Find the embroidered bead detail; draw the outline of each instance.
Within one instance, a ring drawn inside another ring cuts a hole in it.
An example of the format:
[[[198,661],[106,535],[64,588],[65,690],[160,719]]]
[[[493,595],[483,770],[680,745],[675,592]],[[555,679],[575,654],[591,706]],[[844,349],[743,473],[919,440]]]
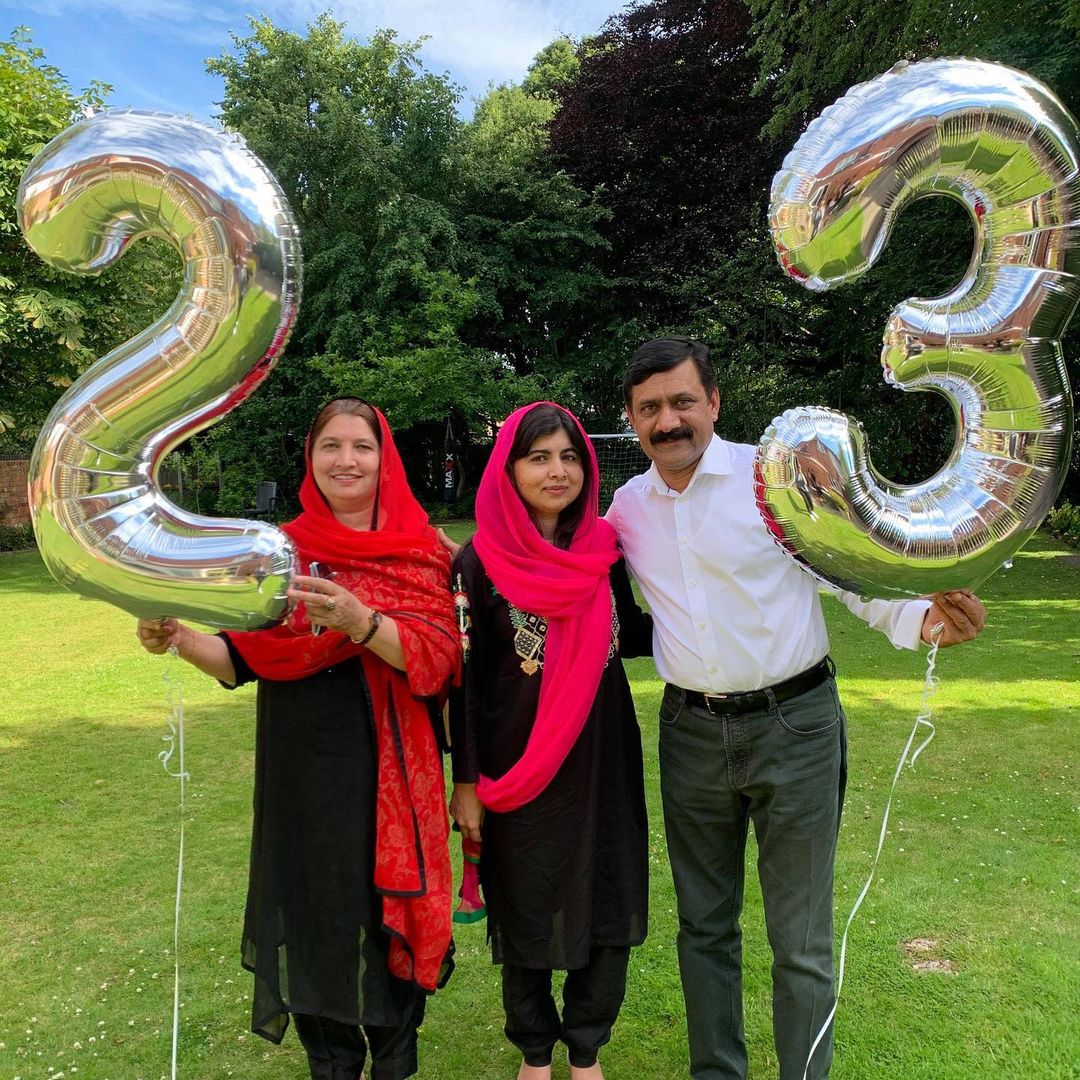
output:
[[[615,601],[614,593],[612,591],[611,598],[612,622],[612,631],[611,642],[605,667],[619,653],[619,640],[621,627]]]
[[[515,651],[522,661],[520,667],[525,674],[532,676],[543,667],[543,658],[547,629],[547,621],[541,617],[522,611],[508,602],[509,616],[511,624],[515,631],[514,640]]]
[[[524,673],[531,676],[543,668],[547,628],[547,623],[544,618],[522,611],[507,601],[510,621],[514,631],[514,646],[516,654],[521,658],[520,667]],[[611,640],[605,666],[618,654],[619,646],[620,623],[613,593],[611,599],[612,620],[611,625]]]
[[[471,638],[469,633],[472,623],[468,596],[465,589],[462,576],[459,571],[456,577],[453,597],[457,626],[459,631],[463,662],[468,662],[471,651]]]

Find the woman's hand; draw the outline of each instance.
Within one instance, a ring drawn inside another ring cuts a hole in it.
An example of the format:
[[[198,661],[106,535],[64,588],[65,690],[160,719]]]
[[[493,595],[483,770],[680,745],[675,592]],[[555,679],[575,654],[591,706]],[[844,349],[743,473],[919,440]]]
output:
[[[165,653],[173,646],[180,648],[184,629],[175,618],[164,618],[155,620],[138,619],[136,632],[139,641],[143,648],[151,654],[160,655]]]
[[[139,620],[137,624],[137,636],[141,645],[151,654],[160,655],[175,646],[181,659],[209,675],[230,686],[235,686],[237,679],[235,668],[225,640],[218,635],[204,633],[181,624],[175,618],[164,618],[157,620]]]
[[[292,602],[305,604],[309,621],[313,627],[319,626],[344,633],[355,639],[363,637],[369,629],[372,609],[366,606],[350,591],[326,578],[298,575],[293,578],[287,594]]]
[[[381,615],[374,636],[368,636],[373,626],[374,610],[345,588],[326,578],[297,575],[293,579],[287,594],[291,601],[305,603],[309,621],[313,627],[324,627],[344,633],[357,643],[362,643],[373,653],[396,669],[404,671],[406,667],[405,655],[396,621],[388,616]]]
[[[450,803],[450,813],[457,824],[463,837],[477,843],[481,843],[481,828],[485,810],[476,793],[476,783],[455,783]]]
[[[456,557],[463,545],[457,543],[449,537],[447,533],[441,527],[436,530],[437,539],[444,549],[446,549],[452,558]]]

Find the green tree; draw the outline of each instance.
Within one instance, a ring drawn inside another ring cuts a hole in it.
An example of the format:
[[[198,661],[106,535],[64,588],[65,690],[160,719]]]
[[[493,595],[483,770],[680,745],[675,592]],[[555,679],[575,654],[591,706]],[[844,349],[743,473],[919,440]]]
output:
[[[567,37],[561,37],[556,39],[538,53],[529,68],[521,88],[531,96],[550,99],[556,98],[563,87],[571,83],[580,71],[580,60],[578,54],[578,49],[573,40]]]
[[[964,55],[1011,64],[1047,82],[1075,112],[1080,91],[1080,7],[1075,0],[953,0],[946,4],[923,0],[900,4],[885,0],[824,0],[818,3],[793,3],[789,0],[746,0],[754,19],[754,51],[760,62],[757,90],[766,91],[774,109],[764,132],[767,137],[791,138],[822,109],[854,84],[876,76],[900,60],[916,60],[935,55]]]
[[[461,122],[456,114],[458,90],[444,78],[424,72],[416,55],[417,44],[398,42],[392,31],[380,31],[365,43],[346,36],[342,25],[324,13],[301,35],[280,29],[267,20],[253,20],[249,37],[235,38],[233,52],[208,62],[208,69],[226,79],[220,119],[240,131],[281,182],[299,220],[305,257],[305,293],[297,333],[284,363],[304,367],[337,391],[371,395],[397,426],[408,427],[445,416],[446,400],[429,381],[439,372],[455,377],[465,411],[476,412],[493,356],[464,342],[460,329],[476,308],[475,288],[465,268],[460,237],[449,204],[456,180]]]
[[[548,153],[548,126],[557,108],[551,99],[528,92],[522,85],[493,88],[480,102],[462,137],[463,182],[455,202],[477,289],[478,308],[467,330],[473,340],[496,353],[518,378],[507,404],[516,404],[542,396],[552,396],[586,414],[595,406],[588,386],[579,379],[588,339],[602,328],[611,305],[611,283],[602,266],[609,248],[599,231],[608,214],[595,199],[582,193]],[[540,69],[535,64],[524,82]]]
[[[346,36],[342,25],[324,13],[302,35],[280,29],[267,19],[252,20],[248,37],[234,36],[232,51],[208,62],[207,69],[226,80],[220,118],[226,126],[239,130],[280,181],[298,218],[305,259],[304,296],[297,330],[277,373],[260,392],[262,419],[275,418],[269,426],[248,424],[251,403],[208,436],[221,453],[226,475],[226,506],[237,509],[255,480],[271,471],[289,494],[297,488],[299,454],[287,463],[283,454],[300,444],[314,405],[331,393],[357,393],[379,404],[397,430],[445,421],[448,396],[453,393],[467,413],[486,412],[485,386],[495,358],[463,341],[460,329],[476,307],[475,290],[462,266],[462,246],[449,209],[461,123],[455,112],[459,92],[447,79],[424,72],[416,56],[417,44],[399,42],[392,31],[380,31],[365,43]],[[415,439],[409,441],[422,465],[423,454]]]
[[[28,31],[19,30],[0,44],[0,453],[28,453],[48,412],[59,396],[95,359],[153,321],[167,308],[179,287],[177,260],[159,240],[135,244],[119,265],[100,277],[81,277],[51,269],[24,243],[15,217],[19,180],[33,156],[86,110],[99,107],[108,87],[98,82],[76,95],[56,68],[46,63],[43,51],[32,45]]]
[[[519,402],[545,394],[557,382],[559,358],[574,352],[603,294],[603,276],[595,267],[603,247],[595,228],[601,213],[546,157],[547,127],[555,108],[549,96],[575,63],[571,50],[554,42],[533,68],[534,90],[499,86],[488,94],[469,123],[458,117],[459,90],[445,78],[423,71],[415,43],[399,42],[392,31],[381,31],[365,42],[347,37],[341,24],[323,14],[301,36],[256,19],[248,36],[234,39],[232,51],[207,64],[226,81],[220,119],[239,130],[280,180],[298,217],[305,257],[305,289],[298,328],[281,368],[259,395],[282,396],[280,420],[294,433],[308,420],[306,388],[362,394],[383,407],[395,429],[409,431],[407,455],[415,479],[422,480],[441,448],[448,418],[457,431],[491,431],[491,423]],[[210,435],[235,474],[280,459],[274,429],[253,430],[238,417],[228,419]]]

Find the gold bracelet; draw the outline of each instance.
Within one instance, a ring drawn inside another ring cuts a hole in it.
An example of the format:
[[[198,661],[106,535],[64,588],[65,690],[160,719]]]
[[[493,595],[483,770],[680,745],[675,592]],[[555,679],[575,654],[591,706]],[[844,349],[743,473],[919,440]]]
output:
[[[351,641],[355,644],[363,646],[368,644],[377,631],[382,621],[383,617],[380,612],[373,610],[369,615],[369,629],[361,639],[350,635]]]

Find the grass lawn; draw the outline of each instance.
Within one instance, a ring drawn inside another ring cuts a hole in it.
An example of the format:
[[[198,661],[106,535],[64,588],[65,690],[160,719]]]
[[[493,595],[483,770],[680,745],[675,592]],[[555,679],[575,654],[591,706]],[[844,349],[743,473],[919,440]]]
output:
[[[936,1080],[1074,1078],[1080,1075],[1080,980],[1076,722],[1080,697],[1080,559],[1041,537],[982,589],[991,620],[979,642],[941,653],[934,708],[938,737],[900,784],[877,880],[851,935],[834,1080]],[[172,928],[179,790],[157,761],[166,717],[162,672],[180,663],[148,657],[135,643],[132,618],[103,604],[82,601],[53,583],[34,552],[0,557],[0,816],[0,1080],[154,1080],[168,1075],[172,992]],[[184,669],[189,793],[183,924],[180,1075],[191,1080],[228,1077],[291,1080],[307,1075],[292,1033],[280,1049],[248,1033],[250,980],[237,961],[250,824],[254,690],[226,694],[192,669]],[[841,920],[865,879],[896,760],[918,707],[924,664],[919,656],[897,651],[829,598],[826,611],[849,721],[850,777],[836,877]],[[651,936],[633,955],[627,1002],[603,1061],[610,1080],[659,1080],[688,1075],[675,949],[675,905],[667,869],[657,786],[656,721],[660,687],[649,661],[628,665],[644,735],[651,818]],[[504,1080],[515,1075],[517,1059],[501,1034],[499,984],[479,925],[457,928],[458,969],[449,987],[430,1001],[421,1044],[421,1076],[435,1080]],[[774,1077],[768,964],[759,894],[751,872],[745,914],[746,1015],[752,1078]]]

